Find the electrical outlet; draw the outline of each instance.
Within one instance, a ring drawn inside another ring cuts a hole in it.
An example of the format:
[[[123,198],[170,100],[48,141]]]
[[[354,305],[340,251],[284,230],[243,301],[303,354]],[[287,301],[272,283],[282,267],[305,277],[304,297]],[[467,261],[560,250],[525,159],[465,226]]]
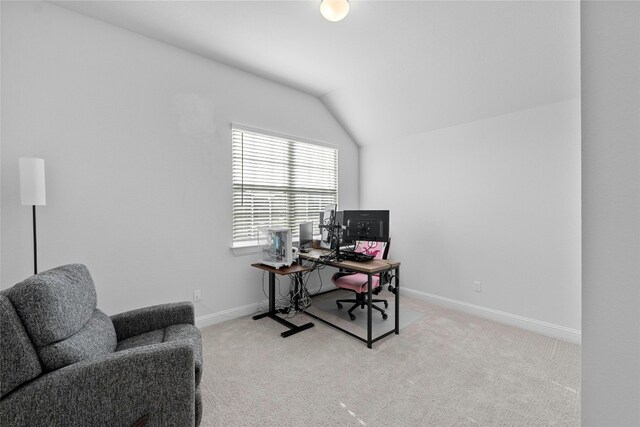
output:
[[[199,302],[201,299],[201,290],[198,289],[193,291],[193,301],[195,302]]]
[[[479,281],[474,281],[474,291],[477,292],[481,292],[482,290],[481,282]]]

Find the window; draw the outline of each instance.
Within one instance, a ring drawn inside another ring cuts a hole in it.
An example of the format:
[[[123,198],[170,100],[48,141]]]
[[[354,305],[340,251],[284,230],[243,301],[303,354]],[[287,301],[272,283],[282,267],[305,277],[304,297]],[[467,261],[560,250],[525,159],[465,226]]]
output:
[[[233,246],[255,242],[258,237],[258,226],[283,226],[291,228],[293,236],[297,237],[300,223],[311,221],[317,226],[320,213],[328,203],[337,203],[338,171],[338,149],[281,136],[268,135],[234,127],[232,129],[233,185]]]

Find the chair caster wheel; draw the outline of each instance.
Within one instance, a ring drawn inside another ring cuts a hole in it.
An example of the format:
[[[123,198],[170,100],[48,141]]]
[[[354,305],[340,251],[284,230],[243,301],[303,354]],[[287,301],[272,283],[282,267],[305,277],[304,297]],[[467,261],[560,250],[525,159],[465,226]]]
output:
[[[356,316],[352,314],[349,314],[350,318],[352,321],[356,319]]]
[[[342,304],[338,302],[337,305],[338,309],[342,309],[343,307],[343,305]]]
[[[384,301],[384,307],[387,308],[388,308],[389,305],[387,301]]]
[[[383,313],[382,316],[383,320],[386,320],[388,317],[389,316],[385,313]]]

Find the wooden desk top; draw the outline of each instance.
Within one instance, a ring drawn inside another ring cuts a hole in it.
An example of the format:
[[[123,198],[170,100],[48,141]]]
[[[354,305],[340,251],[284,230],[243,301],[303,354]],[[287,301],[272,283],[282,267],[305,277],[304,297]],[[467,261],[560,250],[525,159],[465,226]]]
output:
[[[306,272],[311,269],[298,264],[293,264],[289,267],[282,267],[277,269],[271,266],[266,265],[259,263],[252,263],[251,266],[277,274],[282,275],[288,275],[290,274]]]
[[[400,266],[402,264],[398,261],[390,260],[375,259],[367,262],[343,261],[330,261],[320,260],[321,263],[338,268],[343,268],[347,270],[368,274],[374,274],[389,270]],[[299,257],[304,260],[314,261],[319,259],[321,256],[330,254],[332,252],[328,250],[311,249],[309,253],[299,253]]]

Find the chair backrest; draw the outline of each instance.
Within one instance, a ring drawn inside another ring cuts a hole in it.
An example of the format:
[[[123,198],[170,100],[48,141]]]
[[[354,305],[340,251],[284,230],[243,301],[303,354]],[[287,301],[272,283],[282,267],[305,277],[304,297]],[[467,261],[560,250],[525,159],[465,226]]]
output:
[[[36,351],[21,321],[12,304],[3,291],[0,295],[0,395],[1,398],[20,385],[39,376],[43,371]]]
[[[365,253],[374,256],[374,259],[387,259],[388,254],[390,245],[390,238],[387,242],[361,241],[356,242],[356,245],[354,249],[355,252]]]
[[[338,288],[347,289],[360,293],[366,291],[367,275],[362,273],[344,272],[338,272],[333,275],[332,281]],[[365,253],[374,256],[374,259],[387,259],[390,245],[390,238],[387,242],[357,241],[354,248],[354,252]],[[372,289],[380,287],[379,275],[375,275],[372,279]],[[387,283],[386,272],[382,284]]]
[[[32,344],[35,348],[44,371],[51,371],[90,358],[115,351],[117,342],[113,324],[108,316],[96,308],[96,293],[94,283],[87,268],[80,264],[71,264],[52,269],[30,277],[3,292],[14,308]]]

